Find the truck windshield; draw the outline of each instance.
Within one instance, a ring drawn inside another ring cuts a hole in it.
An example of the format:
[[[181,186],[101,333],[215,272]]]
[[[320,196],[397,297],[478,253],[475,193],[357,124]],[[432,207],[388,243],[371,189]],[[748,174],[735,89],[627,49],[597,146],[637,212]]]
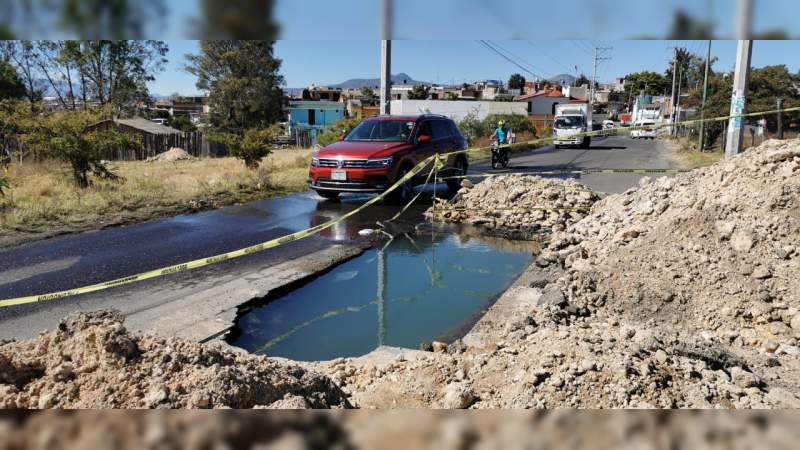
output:
[[[363,122],[354,128],[346,137],[344,141],[384,141],[388,142],[392,141],[397,142],[408,140],[414,127],[414,121],[398,120],[372,120]]]
[[[578,116],[564,116],[556,118],[555,123],[555,128],[579,128],[583,126],[583,121],[582,117]]]

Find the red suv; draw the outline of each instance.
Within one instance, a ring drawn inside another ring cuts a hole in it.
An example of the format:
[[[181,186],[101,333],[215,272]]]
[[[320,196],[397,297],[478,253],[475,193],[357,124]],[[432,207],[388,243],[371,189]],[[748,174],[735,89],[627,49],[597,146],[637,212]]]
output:
[[[382,192],[404,175],[419,162],[436,153],[446,153],[467,149],[467,142],[451,119],[438,115],[425,114],[416,116],[382,116],[364,120],[338,142],[325,147],[314,153],[309,170],[309,186],[324,198],[336,198],[341,193]],[[439,171],[440,176],[465,175],[468,168],[467,156],[465,152],[446,157],[446,167]],[[414,186],[427,177],[428,169],[420,172],[418,176],[393,191],[390,195],[390,200],[403,201],[411,198]],[[457,190],[461,179],[451,179],[446,181],[451,191]]]

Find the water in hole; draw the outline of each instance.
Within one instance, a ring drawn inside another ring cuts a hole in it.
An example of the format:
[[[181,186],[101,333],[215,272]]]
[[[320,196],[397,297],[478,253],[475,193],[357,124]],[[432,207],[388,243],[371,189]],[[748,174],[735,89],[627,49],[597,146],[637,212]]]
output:
[[[515,280],[533,258],[529,246],[494,238],[460,236],[453,234],[408,234],[396,237],[390,242],[342,264],[298,289],[243,314],[238,321],[239,334],[230,342],[253,353],[310,361],[363,355],[381,345],[417,348],[423,342],[451,337],[465,330],[494,299]]]

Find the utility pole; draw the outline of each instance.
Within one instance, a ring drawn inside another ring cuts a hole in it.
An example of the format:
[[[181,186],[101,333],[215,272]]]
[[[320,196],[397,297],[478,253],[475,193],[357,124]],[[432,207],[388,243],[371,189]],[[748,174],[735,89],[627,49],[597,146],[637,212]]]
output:
[[[701,109],[699,141],[698,148],[700,152],[704,151],[705,140],[704,131],[705,127],[704,116],[704,108],[707,100],[708,80],[710,63],[711,51],[711,40],[708,40],[707,51],[707,57],[705,62],[704,83],[703,93],[702,98]]]
[[[590,91],[589,105],[593,112],[594,99],[595,95],[595,88],[596,78],[597,66],[599,62],[612,59],[610,57],[606,57],[602,56],[604,52],[612,49],[612,47],[594,47],[594,53],[593,70],[592,81]]]
[[[392,0],[382,0],[381,52],[381,71],[380,96],[380,115],[389,115],[391,111],[391,46]]]
[[[676,100],[675,96],[676,92],[676,84],[677,64],[678,48],[674,47],[673,69],[672,86],[670,108],[671,106],[671,121],[670,134],[674,137],[676,132],[676,128],[674,125],[675,122]]]
[[[783,139],[783,121],[782,112],[784,99],[778,97],[777,102],[777,111],[778,109],[777,118],[777,129],[778,139]]]
[[[741,115],[745,113],[746,99],[746,94],[748,89],[752,51],[752,40],[739,40],[737,44],[737,56],[736,60],[731,103],[729,124],[727,134],[725,153],[727,158],[735,157],[741,150],[744,136],[742,127],[743,121]]]

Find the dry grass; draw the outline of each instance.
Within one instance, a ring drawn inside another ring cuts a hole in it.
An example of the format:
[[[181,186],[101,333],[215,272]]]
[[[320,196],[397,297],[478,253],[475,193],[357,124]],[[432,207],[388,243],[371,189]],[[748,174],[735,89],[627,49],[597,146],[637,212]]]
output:
[[[684,138],[674,138],[670,137],[663,140],[668,148],[671,152],[674,159],[685,169],[692,169],[709,166],[715,163],[724,157],[724,150],[718,145],[703,152],[697,151],[697,143],[696,139]]]
[[[109,167],[125,180],[121,182],[97,180],[88,189],[79,189],[72,180],[68,165],[50,161],[35,163],[11,164],[8,175],[11,187],[0,200],[0,234],[6,244],[15,242],[14,234],[42,233],[47,234],[96,228],[111,224],[136,222],[170,214],[202,209],[305,190],[310,150],[278,150],[263,161],[259,170],[247,170],[241,160],[233,158],[198,159],[170,162],[113,162]]]

